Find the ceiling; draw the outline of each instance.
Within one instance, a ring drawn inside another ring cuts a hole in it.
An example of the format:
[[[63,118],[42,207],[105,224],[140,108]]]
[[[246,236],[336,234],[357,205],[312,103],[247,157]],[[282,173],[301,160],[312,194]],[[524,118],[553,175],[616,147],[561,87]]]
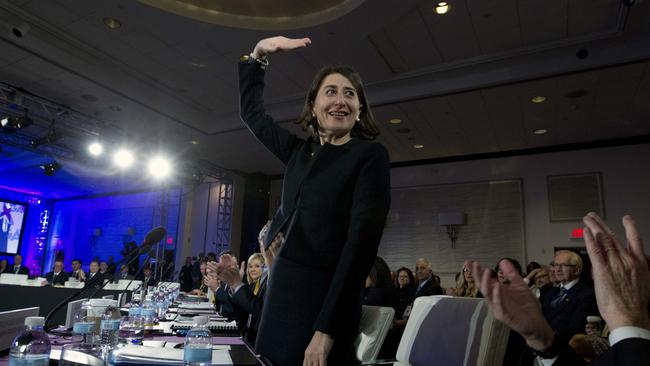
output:
[[[150,6],[161,1],[0,0],[0,80],[6,87],[21,88],[41,102],[41,119],[24,131],[25,138],[46,134],[51,120],[55,120],[60,139],[52,145],[27,150],[45,160],[65,155],[68,163],[62,166],[73,178],[90,163],[83,149],[88,140],[98,137],[116,146],[123,144],[139,147],[142,155],[164,150],[180,161],[197,161],[236,172],[282,174],[282,165],[257,142],[239,121],[236,63],[240,55],[249,53],[258,39],[280,33],[292,37],[310,36],[312,46],[292,53],[272,55],[267,73],[266,108],[286,128],[301,133],[291,122],[299,115],[307,88],[317,69],[328,63],[348,63],[361,73],[383,134],[378,139],[388,147],[392,162],[398,163],[650,135],[650,1],[637,1],[630,7],[621,0],[560,0],[550,3],[536,0],[456,0],[447,15],[434,14],[432,1],[401,0],[397,6],[394,0],[353,1],[332,20],[312,16],[310,25],[300,29],[278,10],[273,31],[236,28],[232,23],[186,17]],[[43,176],[11,151],[0,171],[26,171]],[[105,189],[78,184],[69,191],[44,190],[57,199]],[[25,146],[18,136],[1,138],[2,145]],[[346,1],[310,1],[316,15],[325,5]],[[104,24],[107,17],[118,20],[122,26],[113,30]],[[530,102],[533,96],[544,96],[547,101],[537,104]],[[15,27],[23,30],[20,38],[12,32]],[[401,119],[401,124],[390,124],[390,119]],[[533,133],[546,128],[546,135]],[[0,176],[0,187],[8,184]],[[246,9],[233,9],[243,15]],[[253,23],[250,28],[263,29]]]

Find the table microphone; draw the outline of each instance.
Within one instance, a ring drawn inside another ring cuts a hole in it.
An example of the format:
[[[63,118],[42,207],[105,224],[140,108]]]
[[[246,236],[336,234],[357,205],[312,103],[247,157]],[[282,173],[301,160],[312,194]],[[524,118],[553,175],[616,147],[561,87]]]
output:
[[[49,312],[45,319],[44,327],[47,331],[47,324],[53,314],[70,301],[87,289],[93,287],[96,283],[100,283],[101,285],[97,287],[90,297],[91,298],[101,289],[106,285],[103,280],[106,274],[114,271],[115,268],[124,264],[129,264],[139,257],[144,251],[149,249],[153,245],[161,241],[166,236],[167,232],[165,228],[161,227],[156,227],[147,233],[141,245],[133,250],[122,258],[119,262],[110,266],[105,273],[94,276],[91,280],[87,282],[85,286],[72,294],[61,302]]]

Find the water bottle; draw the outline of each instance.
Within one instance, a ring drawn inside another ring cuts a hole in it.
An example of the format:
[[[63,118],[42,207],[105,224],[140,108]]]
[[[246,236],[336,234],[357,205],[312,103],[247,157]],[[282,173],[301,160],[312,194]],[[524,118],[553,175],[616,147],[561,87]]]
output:
[[[90,312],[90,303],[86,301],[82,303],[82,305],[75,315],[74,319],[73,330],[73,339],[80,343],[89,345],[93,344],[93,333],[95,333],[95,322],[92,318]]]
[[[212,358],[212,336],[210,331],[207,327],[208,320],[208,316],[195,316],[193,319],[194,325],[187,333],[184,348],[184,365],[201,366],[206,366],[211,364]]]
[[[141,315],[143,321],[144,327],[152,327],[155,325],[156,317],[156,308],[152,300],[151,295],[148,295],[142,305]]]
[[[16,336],[11,345],[9,360],[9,366],[45,366],[49,365],[49,358],[51,347],[49,338],[43,329],[44,325],[44,317],[39,317],[33,316],[25,318],[25,330]]]
[[[106,348],[110,348],[115,347],[118,341],[118,335],[120,327],[119,310],[112,306],[108,306],[104,312],[102,316],[100,328],[101,330],[100,336],[100,340],[102,347]]]

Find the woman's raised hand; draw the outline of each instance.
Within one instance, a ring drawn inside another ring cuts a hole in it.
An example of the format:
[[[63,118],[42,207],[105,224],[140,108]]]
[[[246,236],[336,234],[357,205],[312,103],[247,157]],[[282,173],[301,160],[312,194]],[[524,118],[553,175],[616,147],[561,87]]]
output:
[[[311,42],[310,38],[293,39],[282,36],[278,36],[260,40],[255,47],[251,55],[258,60],[265,57],[269,54],[285,51],[289,51],[294,49],[307,47]]]

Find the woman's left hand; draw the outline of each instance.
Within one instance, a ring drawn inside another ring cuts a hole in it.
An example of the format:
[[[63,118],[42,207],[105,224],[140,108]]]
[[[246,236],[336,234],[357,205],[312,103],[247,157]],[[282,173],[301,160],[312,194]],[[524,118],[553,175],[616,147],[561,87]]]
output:
[[[330,335],[316,330],[306,350],[303,362],[303,366],[326,366],[328,356],[334,344],[334,339]]]

